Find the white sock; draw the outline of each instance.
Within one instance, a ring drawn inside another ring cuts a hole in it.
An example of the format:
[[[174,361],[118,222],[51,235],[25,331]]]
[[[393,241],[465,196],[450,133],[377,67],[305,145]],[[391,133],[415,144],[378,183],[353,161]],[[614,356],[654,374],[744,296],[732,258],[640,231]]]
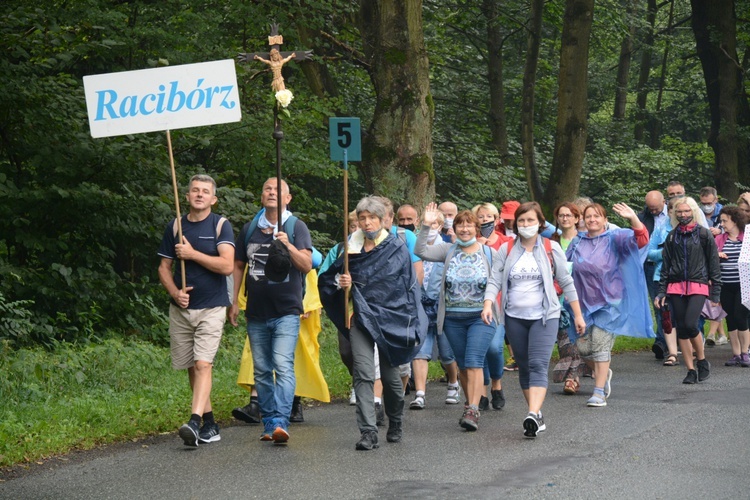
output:
[[[381,403],[381,398],[379,397],[374,397],[374,401],[376,405],[377,404]]]
[[[425,395],[424,391],[417,391],[416,393],[416,397],[424,397]]]

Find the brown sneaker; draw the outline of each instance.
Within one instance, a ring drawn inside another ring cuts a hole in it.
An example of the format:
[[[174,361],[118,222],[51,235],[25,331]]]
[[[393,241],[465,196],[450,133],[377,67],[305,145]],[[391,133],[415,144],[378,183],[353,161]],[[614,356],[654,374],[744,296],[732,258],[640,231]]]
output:
[[[470,432],[478,430],[478,422],[480,413],[476,406],[471,406],[465,410],[459,424],[465,429]]]

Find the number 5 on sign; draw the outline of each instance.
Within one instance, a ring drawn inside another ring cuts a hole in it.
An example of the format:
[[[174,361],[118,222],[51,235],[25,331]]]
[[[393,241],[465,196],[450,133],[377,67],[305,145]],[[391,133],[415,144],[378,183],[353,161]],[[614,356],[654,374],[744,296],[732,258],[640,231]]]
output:
[[[334,161],[361,161],[361,145],[360,118],[347,117],[345,118],[329,118],[329,125],[330,158]]]

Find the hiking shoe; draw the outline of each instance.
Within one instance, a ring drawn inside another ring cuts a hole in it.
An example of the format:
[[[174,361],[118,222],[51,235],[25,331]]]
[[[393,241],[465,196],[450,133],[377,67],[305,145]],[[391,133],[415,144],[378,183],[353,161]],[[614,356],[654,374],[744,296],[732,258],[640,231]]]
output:
[[[683,380],[683,384],[696,384],[698,380],[698,375],[696,371],[697,370],[688,370],[686,377]]]
[[[698,376],[698,381],[704,381],[710,377],[710,364],[708,360],[704,358],[703,360],[698,360],[696,364]]]
[[[414,400],[410,403],[409,408],[413,410],[421,410],[425,408],[425,397],[422,395],[417,395]]]
[[[494,410],[502,410],[506,403],[505,397],[502,389],[498,390],[491,390],[491,405]]]
[[[725,366],[740,366],[741,355],[733,355],[729,360],[725,362]]]
[[[655,356],[656,357],[654,358],[659,360],[664,359],[665,350],[663,345],[659,343],[655,342],[654,343],[651,349]]]
[[[264,430],[261,435],[260,438],[261,441],[272,441],[273,437],[272,435],[274,430],[273,419],[271,419],[264,424]]]
[[[489,399],[485,396],[481,396],[478,408],[480,411],[484,411],[488,409],[490,404]]]
[[[355,448],[357,450],[370,450],[375,449],[379,447],[378,440],[378,435],[377,431],[363,431],[360,440],[356,443]]]
[[[712,347],[716,345],[716,339],[714,335],[708,335],[705,340],[705,345],[709,347]]]
[[[351,391],[349,401],[349,405],[351,406],[356,405],[357,400],[354,388],[352,388]]]
[[[532,412],[529,412],[527,416],[523,421],[524,433],[524,437],[531,439],[537,437],[538,433],[542,432],[546,430],[546,426],[544,422],[543,417]]]
[[[403,435],[402,426],[402,422],[398,422],[390,421],[386,437],[387,442],[392,443],[397,443],[401,441]]]
[[[302,409],[301,402],[297,401],[293,403],[290,416],[289,421],[293,423],[300,423],[304,422],[303,410]]]
[[[750,355],[747,354],[749,353],[743,353],[739,358],[739,365],[743,367],[750,367]]]
[[[272,438],[275,444],[285,444],[289,439],[289,434],[287,430],[282,426],[276,426],[272,434]]]
[[[478,423],[480,412],[476,407],[470,407],[465,409],[462,417],[459,422],[461,427],[462,427],[468,431],[476,431],[478,428]]]
[[[375,403],[376,421],[376,426],[381,427],[385,425],[385,412],[383,407],[381,403]]]
[[[720,335],[716,340],[716,346],[726,345],[728,342],[726,336]]]
[[[595,393],[588,399],[587,403],[587,407],[603,407],[607,406],[607,403],[605,398],[596,393]]]
[[[232,414],[235,419],[251,424],[256,424],[261,423],[261,414],[259,405],[257,401],[251,400],[249,404],[243,407],[239,407],[232,410]]]
[[[183,441],[185,446],[192,447],[198,447],[199,432],[200,432],[197,422],[196,424],[192,419],[185,424],[180,427],[178,432],[179,436]]]
[[[445,402],[447,404],[456,404],[460,403],[461,396],[461,392],[460,385],[453,386],[449,385],[448,387],[447,394]]]
[[[609,397],[611,393],[611,381],[613,373],[611,369],[608,370],[608,375],[605,383],[604,390],[605,399]]]
[[[212,423],[204,423],[199,432],[199,443],[204,444],[216,442],[220,441],[221,437],[219,431],[219,426],[214,422]]]
[[[505,371],[518,371],[518,366],[513,357],[510,357],[504,368]]]

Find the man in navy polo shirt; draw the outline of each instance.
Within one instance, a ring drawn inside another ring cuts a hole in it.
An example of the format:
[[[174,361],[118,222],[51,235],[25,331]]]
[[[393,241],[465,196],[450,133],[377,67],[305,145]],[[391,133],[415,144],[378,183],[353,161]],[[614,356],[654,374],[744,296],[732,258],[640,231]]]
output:
[[[179,429],[179,434],[186,446],[197,447],[199,443],[208,443],[220,440],[219,429],[214,420],[210,398],[212,383],[212,364],[220,343],[226,316],[226,308],[230,305],[226,277],[232,273],[234,252],[233,231],[227,220],[211,211],[211,207],[217,202],[215,181],[208,175],[199,174],[191,178],[187,195],[189,211],[181,220],[183,241],[178,241],[176,220],[167,226],[158,252],[161,261],[158,272],[161,283],[170,295],[170,343],[173,369],[187,369],[193,394],[190,420]],[[185,261],[186,288],[181,290],[182,278],[181,265],[175,265],[175,258]]]

